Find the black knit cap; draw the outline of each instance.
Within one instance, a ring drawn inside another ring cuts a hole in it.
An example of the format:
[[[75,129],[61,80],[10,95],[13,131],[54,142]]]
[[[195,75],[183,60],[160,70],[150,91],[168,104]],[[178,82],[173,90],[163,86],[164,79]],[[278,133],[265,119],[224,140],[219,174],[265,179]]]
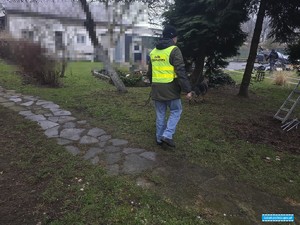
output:
[[[170,25],[169,25],[165,26],[165,27],[163,31],[163,38],[168,38],[173,39],[171,38],[177,37],[177,33],[176,28]]]

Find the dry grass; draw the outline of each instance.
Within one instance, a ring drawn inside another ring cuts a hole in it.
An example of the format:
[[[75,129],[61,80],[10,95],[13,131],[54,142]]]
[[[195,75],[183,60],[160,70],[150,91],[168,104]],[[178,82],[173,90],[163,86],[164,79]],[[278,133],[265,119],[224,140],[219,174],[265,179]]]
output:
[[[288,80],[288,78],[291,76],[291,72],[287,71],[275,71],[273,75],[274,77],[274,84],[281,86],[285,86],[287,84]]]

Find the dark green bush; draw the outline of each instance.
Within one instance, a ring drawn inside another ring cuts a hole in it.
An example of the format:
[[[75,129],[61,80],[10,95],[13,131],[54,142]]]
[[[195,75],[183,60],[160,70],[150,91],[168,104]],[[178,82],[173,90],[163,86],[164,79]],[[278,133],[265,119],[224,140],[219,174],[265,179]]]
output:
[[[227,85],[235,85],[235,81],[231,78],[229,74],[222,72],[224,71],[219,71],[219,72],[212,74],[211,74],[208,76],[209,80],[209,86],[211,87],[215,87]]]

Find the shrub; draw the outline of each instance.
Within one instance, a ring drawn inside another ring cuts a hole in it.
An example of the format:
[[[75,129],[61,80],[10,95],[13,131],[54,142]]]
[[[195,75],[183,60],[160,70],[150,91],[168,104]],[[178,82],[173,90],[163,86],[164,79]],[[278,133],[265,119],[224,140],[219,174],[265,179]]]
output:
[[[130,72],[128,69],[119,67],[115,69],[119,77],[122,81],[126,87],[143,87],[148,86],[148,84],[144,82],[145,74],[141,71]],[[99,71],[98,72],[108,77],[109,77],[109,74],[107,70],[103,69]],[[111,83],[113,83],[111,79],[108,81]]]
[[[59,77],[61,76],[60,68],[59,62],[53,57],[48,54],[45,48],[42,48],[40,44],[36,43],[29,42],[25,40],[17,40],[12,38],[7,35],[2,35],[0,39],[0,57],[5,60],[15,64],[22,70],[24,82],[35,83],[42,85],[46,85],[56,87],[61,85]]]
[[[130,87],[141,87],[146,86],[146,82],[145,84],[143,80],[144,75],[142,71],[137,71],[130,73],[126,73],[126,71],[118,71],[118,73],[120,76],[120,78],[123,82],[125,86]]]
[[[128,76],[122,76],[121,74],[120,78],[123,82],[125,86],[130,87],[136,87],[141,85],[142,78],[141,76],[139,77],[130,75]]]
[[[131,73],[129,69],[128,68],[128,67],[120,65],[116,66],[114,66],[115,69],[117,73],[121,76],[125,76]]]
[[[0,34],[0,58],[1,58],[7,61],[13,61],[13,55],[12,46],[14,46],[13,40],[14,42],[14,40],[9,34],[2,32]]]
[[[230,75],[221,71],[216,72],[218,73],[211,74],[208,76],[209,80],[209,85],[210,87],[214,87],[228,85],[235,85],[235,81],[230,77]]]

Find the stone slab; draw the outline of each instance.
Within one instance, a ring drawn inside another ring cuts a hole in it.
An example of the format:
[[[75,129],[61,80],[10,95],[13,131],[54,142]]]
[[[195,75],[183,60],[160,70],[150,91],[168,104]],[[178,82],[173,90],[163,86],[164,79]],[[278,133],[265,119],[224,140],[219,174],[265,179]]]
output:
[[[116,146],[109,146],[105,147],[105,152],[109,153],[120,152],[121,150],[121,148]]]
[[[96,138],[105,134],[107,133],[102,129],[98,128],[93,128],[89,130],[87,134],[88,135]]]
[[[42,115],[38,114],[40,115],[33,114],[35,115],[25,117],[26,119],[37,122],[42,121],[47,119]]]
[[[15,103],[22,102],[22,99],[18,97],[13,97],[9,98],[9,100],[15,102]]]
[[[28,107],[34,104],[34,101],[30,101],[26,102],[19,105],[24,106]]]
[[[51,109],[49,109],[53,112],[54,116],[67,116],[72,115],[71,112],[64,110],[60,110],[54,111]]]
[[[50,121],[55,122],[62,124],[68,122],[76,120],[76,118],[71,116],[52,116],[48,118]]]
[[[125,145],[128,144],[128,141],[123,139],[110,139],[112,140],[108,141],[112,143],[112,145],[117,146]]]
[[[99,147],[104,148],[106,144],[106,142],[99,142],[98,146],[99,144]]]
[[[59,116],[58,123],[62,124],[68,122],[76,120],[76,118],[71,116]]]
[[[42,121],[39,121],[38,124],[43,128],[41,129],[46,130],[53,127],[58,126],[59,126],[59,124],[46,120]]]
[[[40,105],[51,104],[55,104],[53,102],[49,101],[42,100],[38,100],[36,103],[36,105]]]
[[[156,160],[156,153],[155,152],[147,151],[148,152],[144,152],[140,154],[141,157],[154,161]]]
[[[60,137],[66,139],[70,140],[74,140],[75,141],[80,139],[81,137],[80,138],[81,133],[85,130],[83,129],[79,129],[69,128],[71,129],[67,128],[69,129],[63,129],[60,134]]]
[[[80,140],[80,144],[93,144],[99,142],[99,140],[93,137],[85,135],[86,136],[83,136]]]
[[[128,154],[134,154],[146,151],[144,149],[134,148],[124,148],[123,153]]]
[[[43,104],[42,107],[48,109],[56,109],[54,108],[58,109],[59,107],[60,106],[54,103],[46,103],[48,104]]]
[[[105,142],[111,139],[111,135],[103,135],[101,136],[97,139],[101,142]]]
[[[118,162],[121,160],[121,154],[119,153],[112,153],[110,154],[106,154],[105,161],[108,165],[117,163]]]
[[[27,117],[31,116],[36,115],[30,111],[20,111],[19,114],[23,116],[27,116],[25,117],[29,116]]]
[[[123,167],[122,172],[126,174],[138,174],[146,170],[151,169],[154,165],[153,161],[148,160],[139,156],[135,154],[130,154],[125,157],[125,161]]]
[[[56,122],[57,124],[59,117],[57,116],[50,116],[48,119],[49,121]]]
[[[103,152],[103,149],[95,147],[91,148],[90,148],[84,156],[84,159],[89,159],[94,157],[98,154]]]
[[[68,122],[64,124],[63,127],[64,128],[75,128],[76,126],[77,125],[73,122]]]
[[[56,126],[48,129],[44,132],[47,137],[50,138],[59,137],[59,126]]]
[[[76,154],[77,156],[80,152],[80,151],[77,147],[73,146],[67,146],[65,147],[68,152],[75,156]]]

